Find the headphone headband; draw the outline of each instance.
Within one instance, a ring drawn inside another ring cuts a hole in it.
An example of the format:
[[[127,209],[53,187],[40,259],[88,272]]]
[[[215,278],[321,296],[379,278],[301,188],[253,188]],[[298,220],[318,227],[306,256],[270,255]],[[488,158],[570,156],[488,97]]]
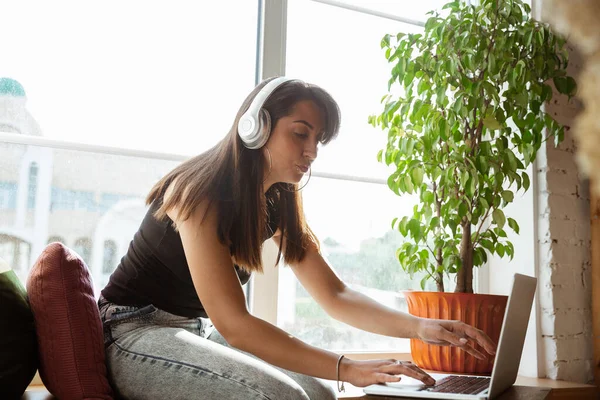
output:
[[[247,111],[243,114],[238,123],[238,134],[246,147],[252,149],[257,149],[262,147],[267,141],[271,130],[270,123],[270,117],[267,111],[262,109],[263,105],[270,96],[280,85],[294,79],[283,77],[279,77],[270,81],[260,90],[251,103]]]

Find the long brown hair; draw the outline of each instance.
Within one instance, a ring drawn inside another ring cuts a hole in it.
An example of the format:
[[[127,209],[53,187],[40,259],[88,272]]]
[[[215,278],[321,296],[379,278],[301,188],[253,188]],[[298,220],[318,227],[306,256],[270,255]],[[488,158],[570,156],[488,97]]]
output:
[[[276,210],[277,224],[285,241],[285,249],[280,245],[277,263],[283,253],[285,263],[301,262],[309,244],[313,243],[319,248],[318,241],[306,222],[303,211],[301,194],[297,191],[297,184],[276,183],[264,194],[262,185],[266,171],[261,149],[253,150],[246,148],[237,133],[237,123],[261,88],[273,78],[260,83],[245,99],[237,114],[229,133],[213,148],[182,163],[161,179],[152,189],[146,199],[147,204],[157,201],[162,202],[154,215],[159,219],[165,218],[167,210],[175,207],[183,220],[187,220],[202,201],[207,198],[211,206],[216,204],[218,208],[218,232],[219,240],[230,247],[234,263],[249,271],[262,271],[261,253],[263,242],[267,236],[267,202]],[[340,113],[338,105],[328,93],[320,87],[297,80],[282,83],[269,97],[263,106],[271,116],[271,130],[280,118],[290,115],[296,103],[305,100],[313,101],[322,112],[325,123],[321,143],[327,144],[337,136],[340,123]],[[163,199],[165,192],[173,184],[168,200]]]

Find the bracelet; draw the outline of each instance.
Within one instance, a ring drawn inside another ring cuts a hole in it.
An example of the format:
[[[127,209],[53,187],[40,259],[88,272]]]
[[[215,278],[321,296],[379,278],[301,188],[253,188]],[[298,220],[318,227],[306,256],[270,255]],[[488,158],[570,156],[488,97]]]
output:
[[[339,368],[342,358],[344,358],[344,355],[340,355],[337,361],[336,370],[337,384],[338,392],[345,392],[344,382],[342,381],[340,386],[340,379]]]

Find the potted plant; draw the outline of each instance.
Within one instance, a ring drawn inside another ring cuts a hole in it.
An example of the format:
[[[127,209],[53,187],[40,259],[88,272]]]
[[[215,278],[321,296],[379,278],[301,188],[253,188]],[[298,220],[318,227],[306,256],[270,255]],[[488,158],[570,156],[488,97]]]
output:
[[[422,33],[385,35],[381,42],[386,58],[392,65],[387,94],[383,97],[384,110],[380,115],[368,117],[370,123],[387,131],[387,147],[379,152],[378,160],[396,168],[388,178],[388,187],[397,194],[416,194],[419,201],[412,214],[392,220],[392,227],[399,230],[407,239],[397,251],[397,257],[403,269],[410,274],[423,273],[422,288],[428,279],[434,281],[439,292],[444,292],[444,276],[454,277],[456,284],[455,293],[419,292],[406,293],[409,311],[420,316],[459,319],[485,330],[493,340],[498,340],[507,298],[503,296],[473,294],[473,268],[483,265],[491,254],[513,258],[515,246],[507,239],[506,228],[519,232],[517,221],[505,215],[503,209],[512,202],[516,191],[530,189],[530,179],[525,169],[533,161],[540,146],[552,137],[557,145],[564,136],[564,128],[544,111],[543,104],[553,97],[551,81],[558,92],[570,96],[575,95],[576,83],[566,72],[568,57],[564,40],[546,25],[532,19],[530,7],[519,0],[481,0],[478,5],[467,5],[460,1],[452,1],[442,8],[443,15],[431,11]],[[421,367],[444,371],[490,373],[493,361],[479,361],[457,349],[427,345],[417,340],[411,340],[412,359]]]

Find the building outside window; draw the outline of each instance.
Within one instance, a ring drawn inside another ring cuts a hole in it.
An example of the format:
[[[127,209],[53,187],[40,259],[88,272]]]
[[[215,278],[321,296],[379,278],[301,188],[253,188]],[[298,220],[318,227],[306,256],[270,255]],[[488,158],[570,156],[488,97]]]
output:
[[[102,274],[110,274],[115,269],[116,265],[117,246],[115,242],[111,240],[106,240],[104,243],[104,250],[103,261]]]
[[[39,168],[36,162],[30,164],[29,170],[28,185],[27,208],[31,210],[35,207],[36,196],[38,183],[38,176]]]
[[[89,267],[92,253],[92,241],[88,238],[78,238],[74,244],[73,249],[83,260]]]

